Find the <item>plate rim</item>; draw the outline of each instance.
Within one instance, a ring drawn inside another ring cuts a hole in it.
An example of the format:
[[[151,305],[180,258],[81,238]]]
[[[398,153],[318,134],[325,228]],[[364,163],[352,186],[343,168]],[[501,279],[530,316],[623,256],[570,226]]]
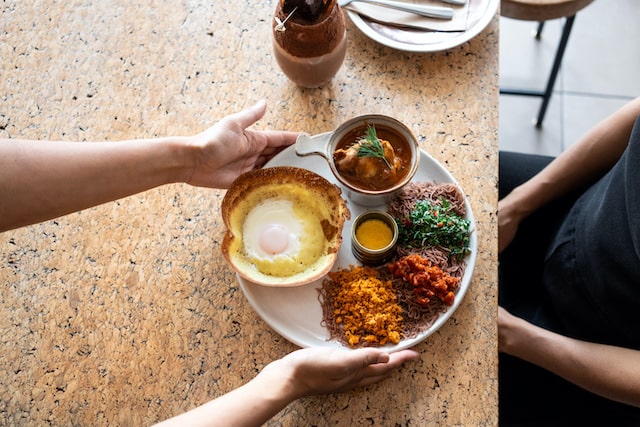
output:
[[[465,296],[471,284],[475,267],[477,255],[477,225],[466,193],[463,191],[467,216],[472,226],[470,242],[471,251],[467,258],[467,263],[461,286],[456,294],[455,303],[439,316],[430,327],[415,337],[403,340],[393,346],[389,344],[379,347],[388,351],[393,352],[413,347],[426,339],[441,328],[457,310]],[[246,280],[236,273],[236,277],[245,297],[259,317],[274,331],[290,342],[302,348],[311,347],[327,347],[345,350],[355,350],[335,340],[330,340],[326,337],[322,338],[318,337],[317,342],[310,343],[306,340],[297,338],[295,334],[280,326],[280,322],[276,322],[253,295],[251,291],[252,287],[270,292],[284,292],[288,289],[298,289],[306,287],[313,287],[316,292],[324,277],[303,286],[291,288],[281,287],[264,287]],[[430,164],[437,166],[439,172],[445,175],[450,182],[462,188],[454,176],[439,162],[424,150],[419,148],[421,157],[419,170]],[[273,164],[279,162],[282,157],[292,154],[294,158],[322,158],[318,156],[299,157],[295,154],[294,146],[290,146],[279,153],[262,167],[268,167],[285,165],[285,163]],[[346,189],[334,178],[331,182],[340,187],[344,194]],[[351,241],[345,242],[343,229],[343,243],[341,252]],[[345,225],[349,225],[356,215],[352,214],[352,218]],[[308,169],[326,178],[322,173]],[[373,207],[360,207],[360,209],[369,209]],[[345,199],[349,206],[350,202],[346,196]],[[292,166],[303,167],[304,165],[288,165]],[[326,164],[326,160],[322,159],[322,163]],[[414,177],[414,181],[421,181]]]
[[[347,14],[356,27],[365,35],[375,41],[390,48],[408,52],[420,53],[437,52],[454,48],[470,40],[476,36],[486,28],[496,14],[500,0],[487,0],[487,8],[481,19],[465,31],[458,32],[460,36],[451,38],[441,42],[426,44],[415,44],[405,43],[387,38],[372,29],[358,13],[347,9],[344,9]]]

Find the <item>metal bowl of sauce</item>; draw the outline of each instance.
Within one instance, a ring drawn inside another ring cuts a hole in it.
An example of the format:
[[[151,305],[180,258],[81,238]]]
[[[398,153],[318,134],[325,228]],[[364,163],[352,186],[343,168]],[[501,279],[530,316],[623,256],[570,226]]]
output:
[[[351,239],[352,245],[352,251],[354,255],[362,264],[374,266],[382,264],[388,261],[395,253],[398,236],[398,228],[394,219],[387,213],[383,211],[373,210],[363,212],[353,222]]]

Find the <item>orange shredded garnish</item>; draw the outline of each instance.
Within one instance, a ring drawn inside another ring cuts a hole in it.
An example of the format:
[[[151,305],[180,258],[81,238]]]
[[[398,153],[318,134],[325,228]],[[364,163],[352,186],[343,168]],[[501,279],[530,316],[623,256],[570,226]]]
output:
[[[329,273],[329,277],[338,284],[334,298],[334,314],[336,323],[343,325],[345,337],[350,346],[393,343],[397,344],[401,338],[403,323],[401,308],[396,302],[396,295],[390,280],[379,280],[377,271],[370,267],[352,267],[348,270],[342,270]]]

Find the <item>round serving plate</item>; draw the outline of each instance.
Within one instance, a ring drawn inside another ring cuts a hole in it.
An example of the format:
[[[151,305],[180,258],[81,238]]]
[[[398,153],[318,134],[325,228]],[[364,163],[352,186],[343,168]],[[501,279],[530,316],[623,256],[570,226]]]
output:
[[[329,333],[322,324],[322,308],[318,298],[323,278],[303,286],[290,288],[267,287],[255,284],[238,276],[239,282],[245,296],[256,312],[272,329],[291,342],[301,347],[325,347],[349,349],[336,340],[329,340]],[[475,221],[469,204],[465,197],[466,217],[470,222],[471,235],[470,240],[470,252],[466,259],[466,268],[453,305],[440,315],[433,325],[414,338],[401,340],[398,344],[383,346],[389,351],[396,351],[412,347],[425,339],[439,329],[458,308],[470,284],[475,264],[477,249],[477,241]],[[293,146],[287,148],[270,160],[264,167],[283,166],[295,166],[305,168],[319,174],[340,187],[344,198],[345,190],[334,176],[326,160],[320,156],[298,157]],[[387,210],[385,205],[364,207],[353,203],[346,199],[352,218],[344,223],[343,240],[333,271],[359,264],[351,250],[351,231],[353,220],[363,211],[372,209]],[[420,150],[420,166],[412,181],[417,182],[430,181],[440,183],[453,183],[459,185],[452,175],[439,163],[425,152]]]
[[[414,52],[432,52],[448,50],[468,41],[479,34],[491,21],[496,13],[500,0],[469,0],[469,5],[466,30],[453,32],[437,31],[429,31],[407,28],[384,24],[373,21],[354,12],[345,9],[346,13],[358,29],[370,38],[386,46],[399,50]]]

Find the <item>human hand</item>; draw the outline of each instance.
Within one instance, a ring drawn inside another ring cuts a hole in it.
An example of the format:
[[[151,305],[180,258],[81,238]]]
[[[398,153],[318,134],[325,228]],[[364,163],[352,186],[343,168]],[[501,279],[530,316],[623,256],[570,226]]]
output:
[[[511,242],[515,236],[517,232],[521,219],[513,213],[514,209],[510,209],[508,197],[499,201],[498,206],[498,253],[502,252]]]
[[[419,360],[419,354],[412,350],[404,350],[389,354],[382,349],[372,348],[364,348],[350,351],[322,348],[308,348],[293,352],[281,359],[272,363],[263,369],[260,375],[288,376],[293,389],[294,398],[312,395],[343,392],[358,387],[374,384],[386,378],[397,368],[409,361]]]
[[[419,354],[412,350],[403,350],[390,354],[381,349],[373,348],[366,348],[350,351],[326,348],[307,348],[292,352],[286,356],[267,365],[254,379],[240,387],[199,407],[161,423],[162,426],[202,425],[217,425],[252,426],[262,425],[290,403],[302,397],[320,394],[343,392],[359,386],[366,386],[380,381],[388,376],[405,362],[419,359]],[[248,401],[251,409],[247,410]]]
[[[519,354],[520,344],[523,340],[524,333],[529,329],[536,328],[535,326],[523,319],[513,315],[508,311],[502,307],[498,307],[498,348],[500,352],[513,355]]]
[[[583,388],[607,398],[640,407],[640,372],[638,368],[639,350],[585,341],[565,336],[538,326],[514,315],[499,306],[498,317],[499,351],[521,359],[547,370]]]
[[[197,135],[187,138],[188,144],[194,148],[190,164],[193,164],[191,173],[185,181],[191,185],[219,188],[227,188],[240,175],[253,169],[262,167],[268,160],[280,151],[295,142],[298,133],[294,132],[267,130],[262,131],[246,129],[263,117],[266,111],[266,104],[263,100],[253,106],[242,111],[225,117],[210,128]]]

